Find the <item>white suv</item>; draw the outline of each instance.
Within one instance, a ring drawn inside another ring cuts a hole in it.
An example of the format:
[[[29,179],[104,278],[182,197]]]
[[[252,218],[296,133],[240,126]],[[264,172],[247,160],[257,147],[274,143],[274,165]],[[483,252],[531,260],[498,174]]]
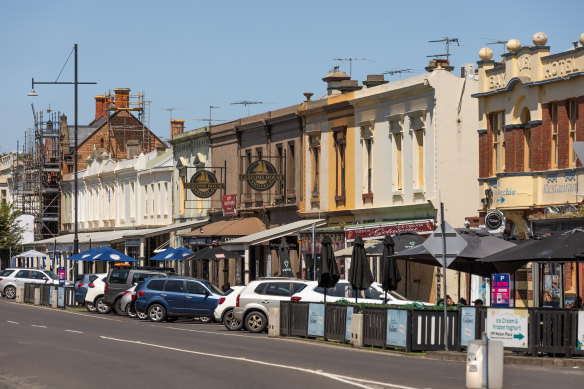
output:
[[[24,286],[25,283],[42,284],[50,284],[59,285],[59,278],[50,270],[14,268],[9,268],[0,272],[0,291],[6,298],[13,299],[16,297],[16,287],[20,286]]]
[[[287,278],[262,278],[250,282],[238,295],[236,301],[236,306],[233,311],[233,318],[238,321],[243,322],[245,329],[251,332],[258,333],[263,331],[267,328],[268,320],[268,311],[270,307],[279,308],[280,301],[290,301],[291,296],[305,288],[307,281],[301,279]]]

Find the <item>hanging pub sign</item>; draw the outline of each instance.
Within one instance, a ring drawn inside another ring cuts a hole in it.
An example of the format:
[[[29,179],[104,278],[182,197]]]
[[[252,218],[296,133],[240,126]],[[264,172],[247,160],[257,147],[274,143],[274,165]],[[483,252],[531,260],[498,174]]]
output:
[[[190,182],[185,183],[185,187],[191,190],[194,195],[200,198],[208,198],[212,196],[219,189],[223,188],[223,184],[218,182],[215,174],[208,170],[199,170],[191,176]]]
[[[222,201],[223,216],[236,216],[236,197],[235,193],[230,195],[224,195]]]
[[[270,189],[279,180],[284,180],[284,176],[281,174],[277,174],[276,169],[273,164],[265,160],[258,160],[251,163],[247,169],[245,174],[240,174],[240,180],[245,181],[253,189],[257,191],[265,191]]]

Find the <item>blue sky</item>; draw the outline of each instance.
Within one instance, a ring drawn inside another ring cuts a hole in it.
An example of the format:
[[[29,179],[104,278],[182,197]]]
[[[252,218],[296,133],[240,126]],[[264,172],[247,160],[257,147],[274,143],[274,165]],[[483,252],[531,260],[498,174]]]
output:
[[[94,118],[95,110],[94,96],[122,86],[143,94],[151,102],[150,127],[161,138],[168,138],[170,113],[165,109],[174,108],[173,117],[185,120],[186,129],[199,128],[207,123],[193,119],[209,117],[209,104],[222,107],[213,111],[213,118],[231,120],[247,115],[247,107],[230,103],[243,100],[265,102],[249,107],[251,115],[302,102],[304,92],[314,92],[317,98],[327,92],[322,77],[338,63],[332,59],[353,57],[368,59],[353,62],[352,77],[363,82],[367,74],[378,74],[386,70],[410,68],[422,72],[428,61],[425,56],[444,52],[444,45],[427,42],[448,36],[459,38],[461,46],[452,48],[451,62],[458,68],[462,63],[478,61],[478,50],[492,40],[518,39],[524,44],[530,44],[533,33],[543,31],[548,35],[552,53],[568,49],[584,30],[582,20],[584,1],[556,3],[545,1],[432,2],[418,1],[251,1],[111,1],[107,0],[41,1],[4,1],[0,13],[0,51],[2,55],[0,78],[0,138],[0,152],[15,150],[18,139],[22,145],[25,130],[34,126],[31,102],[37,111],[51,109],[63,112],[74,122],[73,86],[40,85],[35,88],[40,97],[27,97],[32,76],[39,81],[55,81],[75,42],[79,44],[79,81],[94,81],[97,85],[79,86],[79,124],[87,124]],[[73,62],[71,58],[59,81],[73,81]],[[491,46],[497,59],[502,50],[502,45]],[[340,63],[341,69],[349,73],[349,63]],[[390,80],[400,78],[395,75],[385,77]]]

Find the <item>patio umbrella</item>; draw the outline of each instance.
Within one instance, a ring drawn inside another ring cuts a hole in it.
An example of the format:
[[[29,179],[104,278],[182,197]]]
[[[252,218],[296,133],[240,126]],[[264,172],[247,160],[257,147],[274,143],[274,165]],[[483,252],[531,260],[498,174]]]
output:
[[[335,258],[332,246],[332,239],[327,235],[321,240],[321,263],[318,274],[318,286],[324,288],[324,301],[326,304],[326,297],[327,289],[335,286],[340,279],[340,275]]]
[[[102,247],[95,250],[95,254],[92,256],[92,260],[112,261],[117,262],[137,262],[137,260],[126,255],[110,247]]]
[[[164,261],[181,260],[185,259],[186,256],[194,254],[194,252],[183,247],[175,248],[170,247],[165,250],[150,258],[151,261]]]
[[[282,237],[280,244],[278,248],[278,255],[280,263],[280,273],[282,277],[293,277],[292,266],[291,268],[290,257],[289,247],[285,237]]]
[[[373,278],[366,255],[364,247],[364,243],[362,237],[359,235],[355,238],[354,243],[353,252],[351,258],[351,264],[349,272],[349,281],[355,291],[368,289],[373,282]],[[357,303],[357,292],[355,298]]]
[[[67,260],[78,261],[94,261],[93,257],[96,253],[97,255],[96,249],[89,249],[80,253],[70,256],[72,257],[67,258]]]
[[[494,272],[492,266],[477,260],[485,258],[492,254],[497,253],[515,246],[515,244],[493,236],[486,229],[474,230],[462,228],[457,228],[456,230],[467,243],[467,245],[448,267],[449,269],[456,270],[485,277],[489,277]],[[433,266],[439,266],[440,262],[433,257],[422,244],[394,255],[394,259],[400,259]]]
[[[397,290],[397,285],[401,280],[401,276],[395,258],[393,257],[395,244],[393,239],[390,235],[386,235],[383,241],[384,246],[383,251],[382,288],[385,293],[384,302],[387,302],[387,292]]]
[[[423,243],[426,238],[414,232],[408,231],[399,232],[392,237],[394,244],[394,253],[398,253],[402,251],[419,245]],[[383,240],[369,247],[366,247],[366,252],[368,256],[373,255],[384,255],[385,245],[384,239]]]

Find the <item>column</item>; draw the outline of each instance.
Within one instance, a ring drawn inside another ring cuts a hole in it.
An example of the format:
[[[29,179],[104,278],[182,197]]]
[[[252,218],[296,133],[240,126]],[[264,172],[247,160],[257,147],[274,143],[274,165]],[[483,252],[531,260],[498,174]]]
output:
[[[145,238],[141,238],[140,241],[140,248],[139,252],[140,252],[139,256],[139,260],[140,266],[145,266]]]
[[[245,250],[244,259],[244,283],[245,285],[249,284],[250,278],[250,259],[249,246],[246,246]]]

